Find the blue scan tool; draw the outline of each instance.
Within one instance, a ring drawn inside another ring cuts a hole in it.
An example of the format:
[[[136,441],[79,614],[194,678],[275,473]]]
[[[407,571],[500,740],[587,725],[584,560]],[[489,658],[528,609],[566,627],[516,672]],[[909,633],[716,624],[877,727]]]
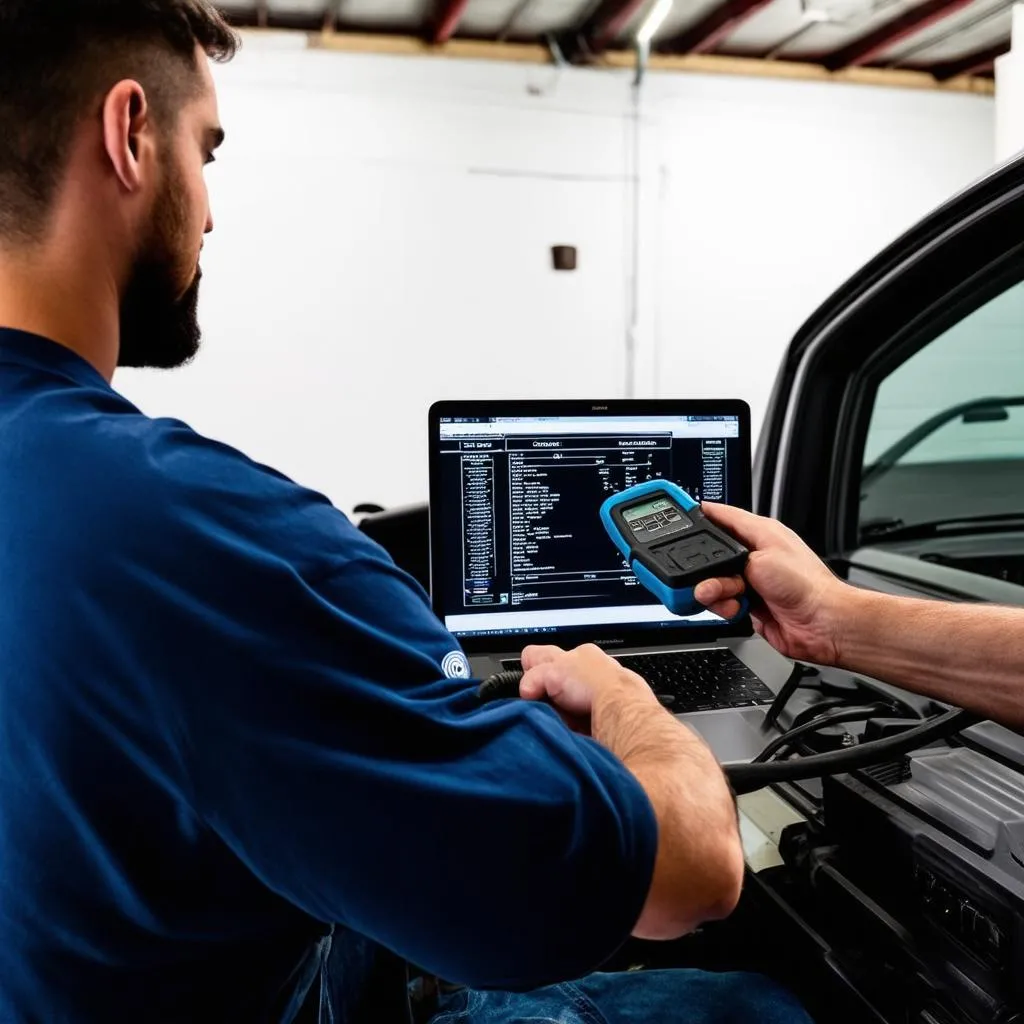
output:
[[[629,488],[606,499],[601,508],[601,519],[608,533],[641,584],[672,612],[681,616],[693,615],[705,609],[694,597],[693,588],[704,579],[740,575],[750,554],[746,548],[707,519],[696,501],[676,484],[662,480],[653,480]],[[740,617],[747,612],[747,601],[741,598]]]

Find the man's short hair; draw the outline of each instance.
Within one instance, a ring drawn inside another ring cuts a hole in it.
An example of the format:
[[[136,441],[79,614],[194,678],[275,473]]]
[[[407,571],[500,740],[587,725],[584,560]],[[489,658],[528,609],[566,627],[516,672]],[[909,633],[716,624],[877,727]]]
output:
[[[197,45],[212,59],[228,60],[236,53],[237,38],[209,0],[0,0],[0,242],[33,241],[43,233],[54,197],[65,170],[74,131],[83,118],[99,114],[102,97],[121,79],[133,78],[142,84],[159,126],[172,125],[179,109],[198,84]]]

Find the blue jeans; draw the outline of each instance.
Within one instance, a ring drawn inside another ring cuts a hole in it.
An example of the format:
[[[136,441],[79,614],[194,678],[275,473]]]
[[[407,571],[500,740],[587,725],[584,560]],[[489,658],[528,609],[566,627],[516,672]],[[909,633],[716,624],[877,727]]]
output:
[[[461,990],[442,996],[430,1024],[668,1024],[812,1024],[809,1017],[792,994],[761,975],[735,972],[717,973],[689,969],[594,973],[580,980],[520,993]],[[407,997],[406,965],[399,957],[349,930],[337,927],[325,961],[321,989],[303,1020],[319,1020],[319,1024],[413,1024]]]
[[[442,997],[439,1011],[429,1024],[811,1024],[811,1020],[793,995],[763,976],[746,973],[714,973],[697,970],[683,969],[592,974],[578,981],[550,986],[523,994],[464,990]]]

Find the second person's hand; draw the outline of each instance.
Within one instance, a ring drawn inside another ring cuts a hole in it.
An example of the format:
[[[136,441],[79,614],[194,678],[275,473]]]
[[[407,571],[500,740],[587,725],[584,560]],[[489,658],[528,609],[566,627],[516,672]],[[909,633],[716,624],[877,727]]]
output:
[[[695,598],[714,612],[726,618],[733,618],[739,611],[738,597],[744,593],[747,581],[761,602],[752,608],[752,617],[756,628],[772,646],[788,657],[820,664],[835,664],[840,656],[842,622],[856,602],[857,591],[837,578],[797,535],[779,522],[730,506],[704,502],[702,507],[708,518],[741,541],[750,551],[744,579],[740,577],[706,580],[695,588]]]

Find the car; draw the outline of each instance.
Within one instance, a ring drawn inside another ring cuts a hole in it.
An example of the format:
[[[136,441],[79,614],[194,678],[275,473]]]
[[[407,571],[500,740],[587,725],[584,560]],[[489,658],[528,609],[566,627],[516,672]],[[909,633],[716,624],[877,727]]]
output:
[[[1023,606],[1024,598],[1024,153],[949,200],[878,255],[815,312],[791,341],[776,378],[754,460],[754,509],[790,525],[842,577],[863,588],[918,597]],[[1008,793],[1023,789],[1024,739],[988,722],[959,737],[967,751],[980,751],[982,768],[929,817],[913,799],[902,807],[893,797],[892,773],[907,771],[905,761],[883,766],[876,778],[831,787],[832,806],[820,782],[777,788],[807,819],[783,838],[784,867],[752,876],[752,887],[765,901],[753,927],[786,932],[804,967],[802,978],[789,979],[828,1020],[949,1022],[1023,1019],[1024,993],[1012,979],[1018,975],[1023,950],[1009,939],[994,957],[988,931],[1002,935],[992,919],[979,914],[965,892],[983,892],[995,855],[958,841],[984,818],[985,789],[997,775]],[[918,843],[934,822],[957,840],[955,873],[971,862],[978,873],[959,885],[916,891],[919,863],[909,868],[901,828]],[[1016,828],[1012,809],[991,819],[997,831]],[[1010,888],[1019,891],[1024,872],[1013,869]],[[956,801],[968,807],[963,820],[949,810]],[[1000,914],[1017,904],[1001,891]],[[1018,931],[1016,910],[1000,927]],[[878,819],[858,818],[869,806],[880,810]]]
[[[1024,601],[1024,315],[1024,156],[1008,162],[948,202],[887,248],[817,310],[795,336],[782,362],[767,411],[755,459],[754,509],[789,524],[842,575],[875,589],[1014,604]]]
[[[885,249],[810,316],[786,350],[771,395],[754,458],[753,507],[788,524],[843,578],[862,588],[934,599],[1024,606],[1024,153],[965,189]],[[829,820],[823,809],[827,788],[814,780],[776,785],[750,813],[782,815],[781,863],[749,873],[740,907],[732,917],[667,947],[630,942],[612,966],[692,966],[762,970],[794,988],[821,1024],[950,1024],[1024,1020],[1024,981],[1016,982],[1024,956],[1024,917],[1024,862],[1019,862],[1020,914],[997,926],[968,899],[928,877],[917,904],[918,865],[912,874],[892,823],[905,809],[884,810],[878,843],[864,820]],[[426,587],[429,583],[427,507],[423,505],[368,515],[360,524]],[[1024,739],[988,722],[962,738],[1010,789],[1023,791],[1024,763]],[[832,673],[831,692],[858,694],[885,681],[862,681],[847,673]],[[875,800],[908,769],[899,761],[881,766]],[[859,832],[861,844],[852,855],[844,838]],[[851,739],[839,726],[837,743]]]

